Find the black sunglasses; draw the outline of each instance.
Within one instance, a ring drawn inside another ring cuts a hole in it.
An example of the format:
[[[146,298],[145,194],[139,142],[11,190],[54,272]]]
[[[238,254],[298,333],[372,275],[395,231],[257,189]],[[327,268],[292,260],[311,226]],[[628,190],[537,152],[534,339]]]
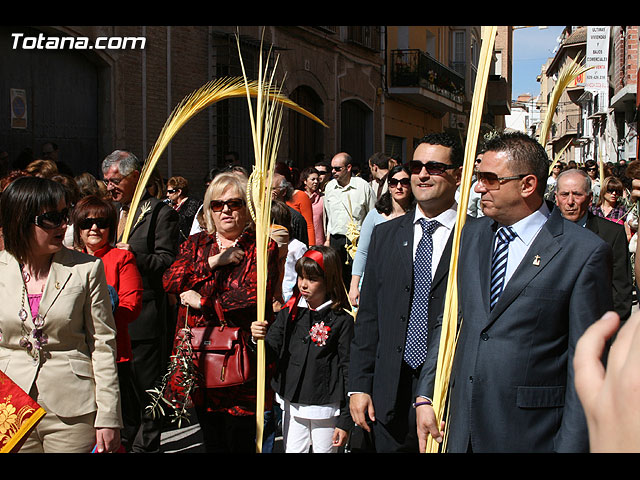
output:
[[[420,174],[424,167],[429,175],[440,175],[444,174],[446,170],[458,168],[454,165],[451,165],[433,161],[424,162],[417,160],[411,160],[409,163],[409,167],[411,174],[416,175]]]
[[[167,189],[167,193],[172,194],[176,192],[177,191],[179,190],[177,189]]]
[[[68,208],[64,208],[61,212],[53,211],[44,213],[35,217],[34,222],[36,225],[44,229],[54,229],[59,227],[69,221]]]
[[[231,199],[226,201],[218,200],[212,200],[210,203],[210,207],[213,212],[221,212],[224,208],[225,204],[231,211],[236,211],[241,209],[245,204],[245,200],[237,198],[235,199]]]
[[[78,222],[78,227],[82,230],[88,230],[92,228],[94,224],[100,229],[104,229],[109,227],[109,219],[104,217],[99,217],[97,218],[86,218]]]
[[[398,184],[402,184],[401,185],[406,187],[410,185],[410,179],[408,178],[403,178],[399,179],[395,178],[390,178],[388,182],[389,186],[394,188],[398,186]]]

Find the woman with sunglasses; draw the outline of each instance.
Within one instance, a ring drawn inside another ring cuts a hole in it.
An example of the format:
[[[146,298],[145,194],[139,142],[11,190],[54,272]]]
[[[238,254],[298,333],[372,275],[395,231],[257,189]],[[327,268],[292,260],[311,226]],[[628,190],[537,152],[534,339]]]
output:
[[[622,204],[623,188],[622,182],[616,177],[610,176],[604,179],[598,200],[595,206],[590,207],[591,212],[595,215],[611,220],[617,223],[623,223],[626,211]]]
[[[239,328],[250,336],[250,325],[257,317],[257,276],[255,228],[246,201],[247,180],[233,173],[224,172],[216,176],[209,185],[204,195],[204,214],[207,230],[191,235],[181,246],[176,260],[163,274],[163,285],[167,292],[178,296],[180,300],[173,354],[178,351],[181,331],[187,322],[188,327],[217,326],[221,323],[215,308],[217,301],[222,308],[225,322],[230,326]],[[255,453],[256,380],[252,379],[238,386],[208,389],[200,381],[192,398],[202,431],[206,452],[232,452]],[[271,240],[268,246],[268,267],[266,299],[272,299],[279,278],[278,261],[278,246]],[[169,395],[180,405],[187,401],[179,378],[175,376],[169,380]],[[272,313],[271,304],[268,300],[265,313],[267,321],[271,321]],[[270,402],[265,407],[265,412],[271,409]]]
[[[37,177],[16,178],[3,192],[0,201],[0,214],[6,249],[0,253],[0,368],[47,412],[22,445],[20,452],[89,453],[95,445],[96,451],[113,452],[119,448],[122,423],[120,408],[120,394],[116,364],[116,331],[103,264],[99,259],[64,247],[63,241],[68,219],[68,201],[64,187],[57,182]]]
[[[112,203],[106,201],[96,196],[90,195],[79,200],[72,214],[75,245],[84,252],[101,259],[104,265],[107,282],[116,292],[116,302],[112,304],[117,331],[116,337],[118,374],[121,393],[123,417],[138,415],[139,410],[136,399],[131,367],[132,351],[128,325],[138,317],[142,308],[142,294],[143,290],[142,279],[136,264],[135,256],[129,251],[113,247],[117,228],[117,213]],[[122,438],[125,448],[129,447],[128,443],[133,440],[130,432],[123,432]]]
[[[194,219],[201,205],[200,201],[195,198],[189,196],[189,187],[188,182],[184,177],[178,176],[173,176],[167,182],[167,189],[166,193],[170,206],[178,212],[179,218],[178,245],[186,240],[190,234]]]
[[[359,303],[359,292],[361,279],[364,273],[370,239],[374,226],[405,214],[409,210],[414,207],[415,203],[411,188],[411,174],[408,168],[402,164],[391,169],[387,177],[388,191],[383,194],[375,205],[375,209],[368,213],[361,228],[357,249],[352,268],[352,273],[349,291],[349,298],[353,306],[357,307]]]

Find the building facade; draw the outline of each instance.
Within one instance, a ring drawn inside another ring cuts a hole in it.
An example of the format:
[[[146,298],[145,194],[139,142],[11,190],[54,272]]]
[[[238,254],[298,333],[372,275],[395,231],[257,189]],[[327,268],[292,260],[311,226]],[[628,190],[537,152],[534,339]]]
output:
[[[363,168],[369,156],[382,150],[407,160],[417,139],[429,132],[446,130],[465,137],[481,42],[481,27],[457,26],[414,27],[372,26],[123,26],[0,27],[0,54],[4,60],[0,84],[0,150],[8,151],[11,164],[23,167],[29,160],[39,158],[43,143],[56,142],[60,157],[76,174],[87,171],[99,177],[100,160],[116,148],[131,150],[142,159],[146,159],[171,112],[182,99],[214,78],[242,76],[237,42],[249,77],[256,78],[261,49],[264,58],[271,52],[272,65],[277,57],[276,80],[283,85],[283,93],[324,121],[329,129],[285,108],[278,160],[300,169],[344,150]],[[198,195],[204,192],[204,179],[209,170],[226,164],[229,153],[236,153],[239,164],[248,168],[254,163],[247,98],[218,101],[192,118],[175,136],[159,160],[158,168],[163,177],[183,175]],[[509,51],[510,33],[506,26],[496,38],[496,55],[488,89],[483,128],[499,126],[509,108],[511,55]],[[109,48],[97,48],[100,41]]]

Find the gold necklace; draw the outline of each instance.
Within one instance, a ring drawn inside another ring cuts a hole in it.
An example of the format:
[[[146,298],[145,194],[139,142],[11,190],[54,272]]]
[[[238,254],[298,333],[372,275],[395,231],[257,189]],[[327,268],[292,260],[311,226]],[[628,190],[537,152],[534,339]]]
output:
[[[40,351],[43,346],[47,344],[47,336],[43,331],[45,323],[45,317],[38,313],[33,319],[34,327],[30,332],[26,325],[28,314],[25,308],[25,297],[27,297],[27,291],[26,284],[31,278],[30,274],[24,271],[23,265],[20,265],[22,280],[23,278],[22,299],[21,307],[18,313],[18,316],[21,322],[21,337],[19,341],[19,345],[27,350],[36,364],[40,359]]]

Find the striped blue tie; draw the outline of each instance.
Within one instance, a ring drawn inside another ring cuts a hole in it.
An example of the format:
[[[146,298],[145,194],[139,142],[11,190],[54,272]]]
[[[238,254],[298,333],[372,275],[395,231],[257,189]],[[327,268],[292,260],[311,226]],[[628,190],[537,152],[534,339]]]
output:
[[[417,246],[414,264],[414,290],[405,346],[404,361],[415,370],[423,363],[426,357],[427,341],[428,308],[432,277],[432,265],[433,243],[432,234],[441,225],[438,221],[421,218],[422,236]]]
[[[492,260],[491,275],[490,308],[493,309],[499,298],[503,290],[507,265],[508,251],[509,243],[515,239],[517,235],[510,226],[508,227],[501,227],[497,232],[497,241]]]

